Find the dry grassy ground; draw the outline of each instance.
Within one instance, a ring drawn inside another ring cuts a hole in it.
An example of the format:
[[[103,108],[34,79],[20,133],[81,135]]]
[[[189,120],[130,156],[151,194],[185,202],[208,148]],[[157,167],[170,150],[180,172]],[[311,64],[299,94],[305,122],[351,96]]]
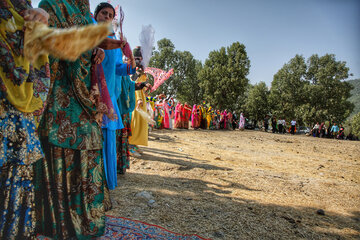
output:
[[[158,130],[151,133],[148,147],[142,147],[144,152],[141,158],[133,158],[130,171],[123,175],[119,175],[119,187],[111,193],[114,208],[106,214],[135,219],[162,226],[172,231],[184,234],[197,234],[205,238],[218,239],[360,239],[360,142],[342,141],[301,136],[280,135],[255,131],[250,131]],[[142,191],[151,192],[156,203],[149,205],[148,200],[134,195]],[[324,210],[325,215],[316,214],[319,209]]]

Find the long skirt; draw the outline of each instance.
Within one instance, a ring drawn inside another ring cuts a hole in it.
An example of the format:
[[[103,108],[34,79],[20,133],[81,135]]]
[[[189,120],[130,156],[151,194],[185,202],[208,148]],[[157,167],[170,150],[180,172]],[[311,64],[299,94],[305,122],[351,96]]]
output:
[[[207,122],[206,118],[202,118],[201,121],[201,125],[199,126],[203,129],[207,129]]]
[[[45,155],[45,159],[38,161],[35,165],[34,175],[35,189],[35,201],[36,219],[37,223],[36,230],[38,234],[57,239],[89,239],[103,235],[105,228],[105,215],[104,198],[105,176],[101,150],[81,150],[67,149],[55,146],[49,143],[46,139],[42,139],[42,145]]]
[[[0,239],[29,239],[34,236],[35,232],[34,205],[34,190],[33,181],[33,165],[15,165],[9,164],[1,167],[0,168]]]
[[[173,120],[170,116],[169,121],[169,128],[172,129],[173,129]]]
[[[131,122],[130,115],[125,113],[122,117],[124,128],[120,130],[117,130],[117,142],[116,140],[117,148],[117,169],[118,173],[123,174],[127,171],[125,170],[130,168],[130,155],[129,142],[129,138],[131,135]]]
[[[182,115],[179,115],[176,120],[175,123],[175,128],[181,128],[179,129],[183,128],[183,123],[182,118],[183,120]]]
[[[185,129],[189,129],[189,117],[185,116],[185,118],[183,120],[183,128]]]
[[[103,148],[103,152],[104,166],[106,179],[108,188],[111,190],[115,189],[118,185],[117,184],[117,159],[116,138],[116,130],[113,130],[102,128],[104,140]]]
[[[159,115],[156,115],[158,116],[154,118],[156,119],[154,119],[156,123],[155,128],[158,129],[162,129],[163,127],[163,123],[162,125],[163,120],[163,116]]]

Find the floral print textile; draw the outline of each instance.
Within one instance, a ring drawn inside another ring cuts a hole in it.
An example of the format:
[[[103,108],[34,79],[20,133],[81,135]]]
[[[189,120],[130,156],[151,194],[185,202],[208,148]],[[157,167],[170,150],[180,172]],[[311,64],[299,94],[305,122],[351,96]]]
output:
[[[50,57],[51,79],[53,86],[50,92],[47,105],[41,125],[41,136],[48,137],[50,143],[56,146],[67,148],[82,150],[96,150],[102,148],[102,136],[100,124],[96,121],[97,111],[96,105],[92,100],[93,93],[91,87],[91,65],[92,51],[87,51],[80,56],[75,62],[65,61]],[[88,1],[54,0],[42,0],[39,5],[50,14],[49,25],[53,27],[64,28],[75,26],[84,26],[92,23]]]
[[[73,62],[50,58],[51,78],[53,86],[49,94],[47,106],[44,112],[44,116],[40,124],[41,128],[40,132],[42,147],[46,158],[36,164],[35,186],[37,227],[37,233],[57,239],[93,239],[102,235],[105,227],[105,218],[104,195],[105,179],[102,152],[102,134],[100,124],[97,120],[98,108],[93,98],[94,94],[91,78],[92,50],[82,54],[77,60]],[[75,26],[83,26],[92,23],[90,15],[89,1],[81,0],[42,0],[39,5],[50,14],[49,25],[53,27],[64,28]]]
[[[89,239],[103,235],[105,226],[104,187],[105,177],[101,150],[88,150],[90,151],[68,149],[57,147],[50,144],[46,144],[48,140],[42,139],[44,152],[46,157],[35,164],[35,186],[37,230],[36,232],[55,239]]]
[[[130,167],[130,155],[129,142],[129,138],[131,135],[131,123],[130,114],[129,113],[122,115],[123,125],[124,123],[124,128],[120,130],[117,130],[117,142],[116,140],[117,148],[117,169],[119,173],[125,173],[127,168],[128,170]]]
[[[31,64],[23,55],[24,45],[24,21],[23,17],[24,11],[31,8],[31,1],[21,0],[2,0],[0,4],[0,239],[28,239],[33,237],[35,224],[34,215],[34,193],[32,164],[43,156],[36,130],[38,118],[42,115],[50,84],[50,74],[47,56],[43,56]]]
[[[32,165],[20,165],[8,164],[1,167],[0,168],[0,239],[29,239],[34,236],[35,232],[34,209],[34,189],[32,179],[33,181],[33,169]]]

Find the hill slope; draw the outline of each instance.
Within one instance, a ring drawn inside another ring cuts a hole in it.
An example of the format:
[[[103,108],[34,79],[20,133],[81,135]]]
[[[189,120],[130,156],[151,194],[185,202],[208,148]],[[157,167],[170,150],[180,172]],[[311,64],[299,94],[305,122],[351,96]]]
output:
[[[355,87],[354,88],[351,92],[352,96],[349,99],[349,101],[353,103],[355,106],[355,107],[350,117],[360,112],[360,79],[354,79],[356,80],[351,80],[347,81],[352,85]]]

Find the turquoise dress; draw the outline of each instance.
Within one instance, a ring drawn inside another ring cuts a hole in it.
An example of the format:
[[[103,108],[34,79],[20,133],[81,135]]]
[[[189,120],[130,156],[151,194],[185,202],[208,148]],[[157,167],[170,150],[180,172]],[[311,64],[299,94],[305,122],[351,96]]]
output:
[[[126,169],[130,169],[130,163],[129,140],[129,136],[131,136],[131,121],[130,116],[131,112],[135,109],[135,82],[131,80],[129,76],[125,76],[127,77],[122,77],[121,83],[121,91],[120,96],[117,100],[124,126],[124,128],[117,131],[117,169],[119,173],[125,173]]]
[[[115,49],[111,50],[105,50],[105,58],[102,64],[104,71],[105,77],[109,92],[110,97],[114,108],[116,113],[117,118],[113,121],[108,121],[102,128],[104,138],[103,145],[103,153],[105,173],[108,187],[111,191],[117,187],[117,160],[116,137],[116,131],[124,128],[121,116],[120,110],[117,99],[120,97],[121,91],[121,85],[122,77],[131,74],[135,74],[135,69],[130,68],[128,64],[124,64],[122,61],[122,53],[121,49]]]
[[[92,98],[94,90],[92,59],[92,50],[84,52],[76,61],[66,61],[50,57],[51,80],[53,84],[48,97],[48,104],[44,112],[39,129],[40,140],[45,157],[42,161],[37,161],[34,180],[35,186],[36,229],[37,233],[53,239],[95,239],[103,235],[105,228],[105,213],[106,205],[105,174],[103,164],[102,144],[103,140],[101,125],[97,120],[97,114],[101,113],[101,109],[97,101]],[[84,26],[92,24],[89,1],[85,0],[42,0],[38,5],[50,14],[49,27],[66,28],[77,26]]]

